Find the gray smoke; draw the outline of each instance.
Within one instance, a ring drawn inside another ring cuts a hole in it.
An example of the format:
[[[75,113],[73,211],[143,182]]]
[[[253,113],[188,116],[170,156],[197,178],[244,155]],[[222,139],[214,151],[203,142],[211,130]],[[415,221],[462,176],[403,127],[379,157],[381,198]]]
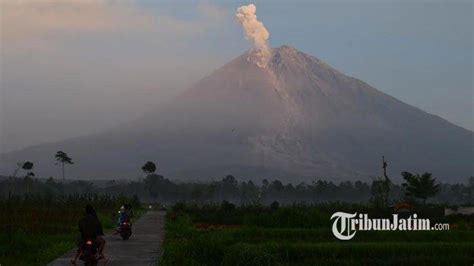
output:
[[[250,4],[239,7],[236,12],[236,16],[240,23],[243,29],[246,38],[254,43],[257,50],[255,51],[254,55],[256,64],[261,67],[265,67],[268,61],[271,56],[271,51],[268,45],[267,41],[269,37],[269,33],[263,24],[263,23],[257,20],[256,11],[256,7],[254,4]]]

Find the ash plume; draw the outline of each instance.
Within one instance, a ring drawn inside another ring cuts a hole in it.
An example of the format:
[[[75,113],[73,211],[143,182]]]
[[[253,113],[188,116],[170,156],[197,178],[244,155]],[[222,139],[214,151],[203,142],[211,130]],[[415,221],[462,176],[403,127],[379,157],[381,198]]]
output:
[[[267,63],[271,56],[271,51],[268,45],[267,41],[269,37],[269,33],[265,27],[262,22],[258,21],[256,14],[256,7],[254,4],[250,4],[239,7],[236,11],[236,16],[244,32],[246,39],[250,40],[255,44],[256,49],[251,55],[254,62],[260,67],[265,67]]]

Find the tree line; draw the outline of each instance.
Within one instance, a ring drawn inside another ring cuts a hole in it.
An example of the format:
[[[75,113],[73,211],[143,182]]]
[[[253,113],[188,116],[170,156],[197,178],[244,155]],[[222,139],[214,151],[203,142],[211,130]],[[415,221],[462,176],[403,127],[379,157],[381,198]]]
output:
[[[1,183],[2,195],[38,193],[51,194],[91,193],[89,192],[120,194],[131,196],[136,195],[147,201],[164,202],[190,201],[198,203],[206,203],[226,201],[238,204],[255,203],[269,204],[275,200],[282,203],[305,202],[315,203],[340,201],[345,202],[369,203],[382,208],[401,202],[425,204],[429,203],[462,204],[474,203],[474,177],[470,177],[467,184],[438,184],[431,173],[418,174],[407,172],[400,173],[404,180],[403,184],[394,184],[386,173],[387,163],[383,157],[384,176],[376,179],[371,182],[357,181],[345,181],[337,183],[325,180],[315,180],[309,183],[302,182],[297,184],[289,183],[285,184],[278,179],[272,180],[264,179],[260,182],[249,181],[242,181],[231,175],[227,175],[219,181],[212,181],[204,183],[194,182],[175,182],[156,173],[157,169],[155,162],[148,161],[141,168],[145,177],[140,181],[120,181],[110,180],[101,185],[88,181],[79,181],[61,182],[65,180],[64,171],[65,165],[73,164],[72,159],[64,152],[58,151],[55,156],[57,163],[62,166],[63,180],[57,180],[51,177],[46,180],[39,180],[34,178],[33,168],[34,164],[28,161],[20,163],[12,178],[5,180]],[[23,179],[14,177],[21,169],[26,174]]]

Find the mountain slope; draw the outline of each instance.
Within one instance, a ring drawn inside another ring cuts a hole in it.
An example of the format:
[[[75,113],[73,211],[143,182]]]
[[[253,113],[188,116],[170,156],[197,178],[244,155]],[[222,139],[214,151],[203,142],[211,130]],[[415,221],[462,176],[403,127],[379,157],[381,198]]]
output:
[[[199,179],[219,178],[227,174],[233,174],[242,178],[280,178],[286,180],[307,180],[319,177],[335,179],[366,178],[380,174],[381,154],[389,159],[389,169],[392,176],[398,176],[401,170],[433,172],[435,176],[447,181],[460,181],[473,174],[472,164],[473,154],[473,133],[404,103],[373,88],[364,82],[344,75],[318,59],[287,46],[272,49],[272,58],[264,69],[253,63],[255,51],[249,51],[198,82],[183,94],[140,119],[101,134],[33,147],[4,155],[0,166],[4,169],[20,159],[35,160],[40,175],[56,174],[51,169],[54,152],[59,149],[67,151],[78,163],[70,169],[72,175],[79,177],[134,177],[139,174],[140,165],[147,160],[156,161],[161,172],[173,177]]]

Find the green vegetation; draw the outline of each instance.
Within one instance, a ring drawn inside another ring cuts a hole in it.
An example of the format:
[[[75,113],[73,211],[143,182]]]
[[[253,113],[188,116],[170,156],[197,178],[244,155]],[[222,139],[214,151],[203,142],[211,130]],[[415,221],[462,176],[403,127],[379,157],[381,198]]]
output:
[[[177,204],[168,212],[163,256],[160,260],[160,265],[402,265],[470,265],[474,260],[474,218],[457,216],[447,217],[440,215],[439,207],[429,205],[415,211],[419,213],[424,213],[423,217],[430,218],[433,223],[450,223],[452,229],[448,231],[390,231],[359,231],[351,241],[339,241],[332,235],[330,215],[336,211],[369,213],[372,217],[383,217],[388,214],[379,213],[368,205],[335,203],[314,205],[296,204],[281,207],[276,204],[266,207],[258,205],[249,205],[237,207],[225,201],[220,205],[197,205]]]
[[[430,173],[424,173],[423,175],[417,174],[413,174],[409,172],[402,172],[402,176],[406,182],[402,184],[406,190],[406,197],[410,198],[413,197],[418,198],[423,200],[425,204],[427,199],[436,195],[439,191],[439,184],[435,184],[435,180]]]
[[[12,196],[5,199],[0,199],[0,223],[2,228],[0,234],[0,265],[43,265],[51,261],[73,247],[78,237],[78,221],[84,214],[84,208],[86,204],[92,204],[96,210],[100,220],[105,230],[114,228],[116,220],[116,210],[124,203],[130,202],[136,208],[140,208],[140,203],[136,200],[124,197],[114,197],[107,195],[97,195],[78,194],[74,195],[43,196],[39,195]]]
[[[114,227],[117,207],[129,201],[136,208],[139,204],[138,194],[142,200],[164,204],[180,201],[188,202],[175,204],[167,216],[164,253],[160,261],[163,265],[373,265],[397,265],[404,264],[417,265],[472,264],[474,260],[474,217],[443,216],[443,207],[451,205],[471,205],[474,201],[474,177],[470,177],[468,184],[438,184],[429,172],[422,175],[403,172],[405,183],[401,185],[393,184],[385,172],[387,164],[384,160],[384,178],[375,179],[371,184],[360,181],[346,181],[336,184],[330,181],[317,180],[311,183],[285,184],[278,180],[269,181],[264,178],[260,185],[250,181],[238,181],[233,175],[228,175],[221,180],[204,183],[173,182],[156,173],[156,165],[149,161],[141,167],[146,177],[141,181],[127,181],[105,180],[93,182],[83,181],[64,181],[64,164],[72,164],[72,159],[61,151],[55,156],[63,168],[63,182],[57,182],[53,177],[43,180],[34,178],[32,162],[18,163],[13,176],[0,179],[0,201],[0,210],[4,215],[0,219],[3,228],[0,234],[0,264],[27,265],[45,264],[74,246],[77,238],[77,221],[82,216],[85,204],[90,203],[95,207],[105,228]],[[358,232],[355,238],[349,241],[339,241],[332,234],[330,216],[337,211],[366,213],[372,218],[384,218],[399,210],[411,211],[418,214],[420,218],[430,218],[432,223],[449,223],[452,231],[410,232]],[[21,169],[25,174],[24,178],[14,177]],[[214,206],[212,202],[223,202]],[[420,199],[423,204],[417,207]]]

